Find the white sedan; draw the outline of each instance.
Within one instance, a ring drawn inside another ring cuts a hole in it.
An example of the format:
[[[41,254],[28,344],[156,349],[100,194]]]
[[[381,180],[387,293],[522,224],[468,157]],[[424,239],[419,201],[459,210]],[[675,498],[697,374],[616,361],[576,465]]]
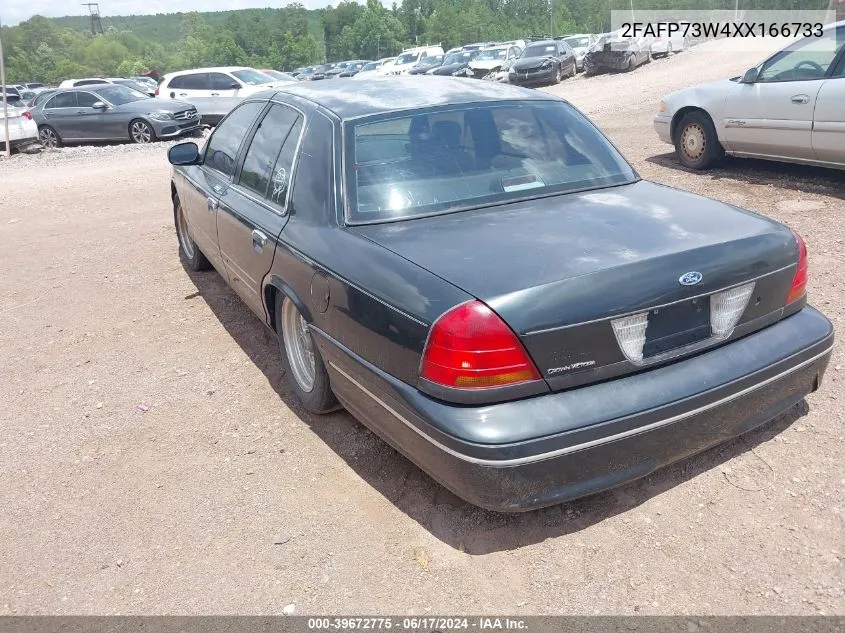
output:
[[[661,140],[675,146],[678,158],[684,166],[695,169],[706,169],[717,163],[724,154],[800,163],[845,169],[845,21],[826,26],[821,37],[807,37],[795,41],[740,77],[698,85],[675,92],[665,97],[654,120],[654,126]]]
[[[38,128],[29,111],[23,107],[8,107],[8,124],[10,145],[14,148],[27,143],[37,141],[39,133]],[[5,133],[4,114],[2,104],[0,102],[0,150],[4,150],[6,140]]]

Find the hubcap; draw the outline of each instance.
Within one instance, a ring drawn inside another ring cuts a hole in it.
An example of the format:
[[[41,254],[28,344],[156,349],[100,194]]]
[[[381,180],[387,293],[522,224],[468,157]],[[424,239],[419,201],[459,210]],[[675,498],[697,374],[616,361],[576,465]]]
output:
[[[693,160],[698,160],[704,153],[706,146],[706,136],[702,127],[697,123],[690,123],[684,128],[681,138],[681,144],[684,154],[689,158]]]
[[[193,259],[195,253],[193,240],[190,235],[184,214],[180,203],[177,207],[177,232],[180,245],[183,251],[188,259]]]
[[[50,129],[42,129],[39,134],[41,143],[49,148],[55,148],[57,145],[57,138],[54,132]]]
[[[285,348],[294,378],[301,389],[306,392],[311,392],[314,387],[316,371],[315,357],[312,338],[309,331],[307,323],[295,306],[288,298],[284,300],[282,325]]]
[[[151,130],[144,122],[134,122],[131,131],[133,140],[137,143],[149,143],[151,139]]]

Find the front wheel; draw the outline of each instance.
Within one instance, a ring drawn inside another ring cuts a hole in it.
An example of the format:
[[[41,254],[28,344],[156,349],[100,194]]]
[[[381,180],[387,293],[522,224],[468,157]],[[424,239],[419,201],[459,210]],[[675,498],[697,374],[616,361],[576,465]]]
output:
[[[330,412],[338,408],[338,403],[331,389],[327,370],[315,343],[307,322],[292,301],[280,293],[276,308],[279,336],[278,336],[284,369],[299,401],[310,413],[321,414]]]
[[[706,169],[716,164],[724,156],[724,150],[719,142],[713,122],[707,114],[701,111],[694,111],[685,115],[678,126],[675,141],[676,153],[681,163],[686,167],[698,170]]]
[[[208,270],[211,266],[210,263],[193,240],[191,236],[190,231],[183,208],[177,195],[173,200],[174,206],[174,218],[179,247],[180,256],[189,268],[194,271]]]
[[[133,120],[129,127],[130,137],[133,142],[139,144],[146,144],[156,140],[156,136],[154,131],[148,123],[142,120]]]
[[[562,70],[560,65],[558,65],[556,70],[554,83],[559,84],[562,80],[563,79]]]

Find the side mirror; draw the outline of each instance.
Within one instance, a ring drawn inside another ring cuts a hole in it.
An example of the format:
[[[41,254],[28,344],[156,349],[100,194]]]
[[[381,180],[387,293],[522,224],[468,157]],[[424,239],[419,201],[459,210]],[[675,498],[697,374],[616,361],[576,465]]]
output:
[[[759,70],[756,68],[751,68],[745,72],[741,80],[741,83],[746,84],[752,84],[756,82],[759,75]]]
[[[104,102],[98,101],[92,105],[92,109],[104,110],[108,108],[108,107]]]
[[[232,82],[231,86],[230,84],[230,89],[235,90],[239,90],[242,86],[238,83],[236,82]]]
[[[168,159],[171,164],[179,166],[196,165],[200,163],[200,158],[199,149],[196,143],[190,142],[184,142],[173,146],[168,151]]]

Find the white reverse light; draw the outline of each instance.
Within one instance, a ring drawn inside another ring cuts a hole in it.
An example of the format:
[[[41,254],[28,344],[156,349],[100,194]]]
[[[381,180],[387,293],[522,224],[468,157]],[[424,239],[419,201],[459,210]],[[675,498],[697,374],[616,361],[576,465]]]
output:
[[[648,312],[641,313],[618,319],[612,320],[612,326],[618,343],[623,353],[628,360],[635,363],[641,363],[643,360],[643,349],[646,338],[646,331],[648,324]]]
[[[752,282],[714,294],[710,297],[711,327],[712,335],[717,338],[726,338],[730,336],[746,308],[756,284]]]

